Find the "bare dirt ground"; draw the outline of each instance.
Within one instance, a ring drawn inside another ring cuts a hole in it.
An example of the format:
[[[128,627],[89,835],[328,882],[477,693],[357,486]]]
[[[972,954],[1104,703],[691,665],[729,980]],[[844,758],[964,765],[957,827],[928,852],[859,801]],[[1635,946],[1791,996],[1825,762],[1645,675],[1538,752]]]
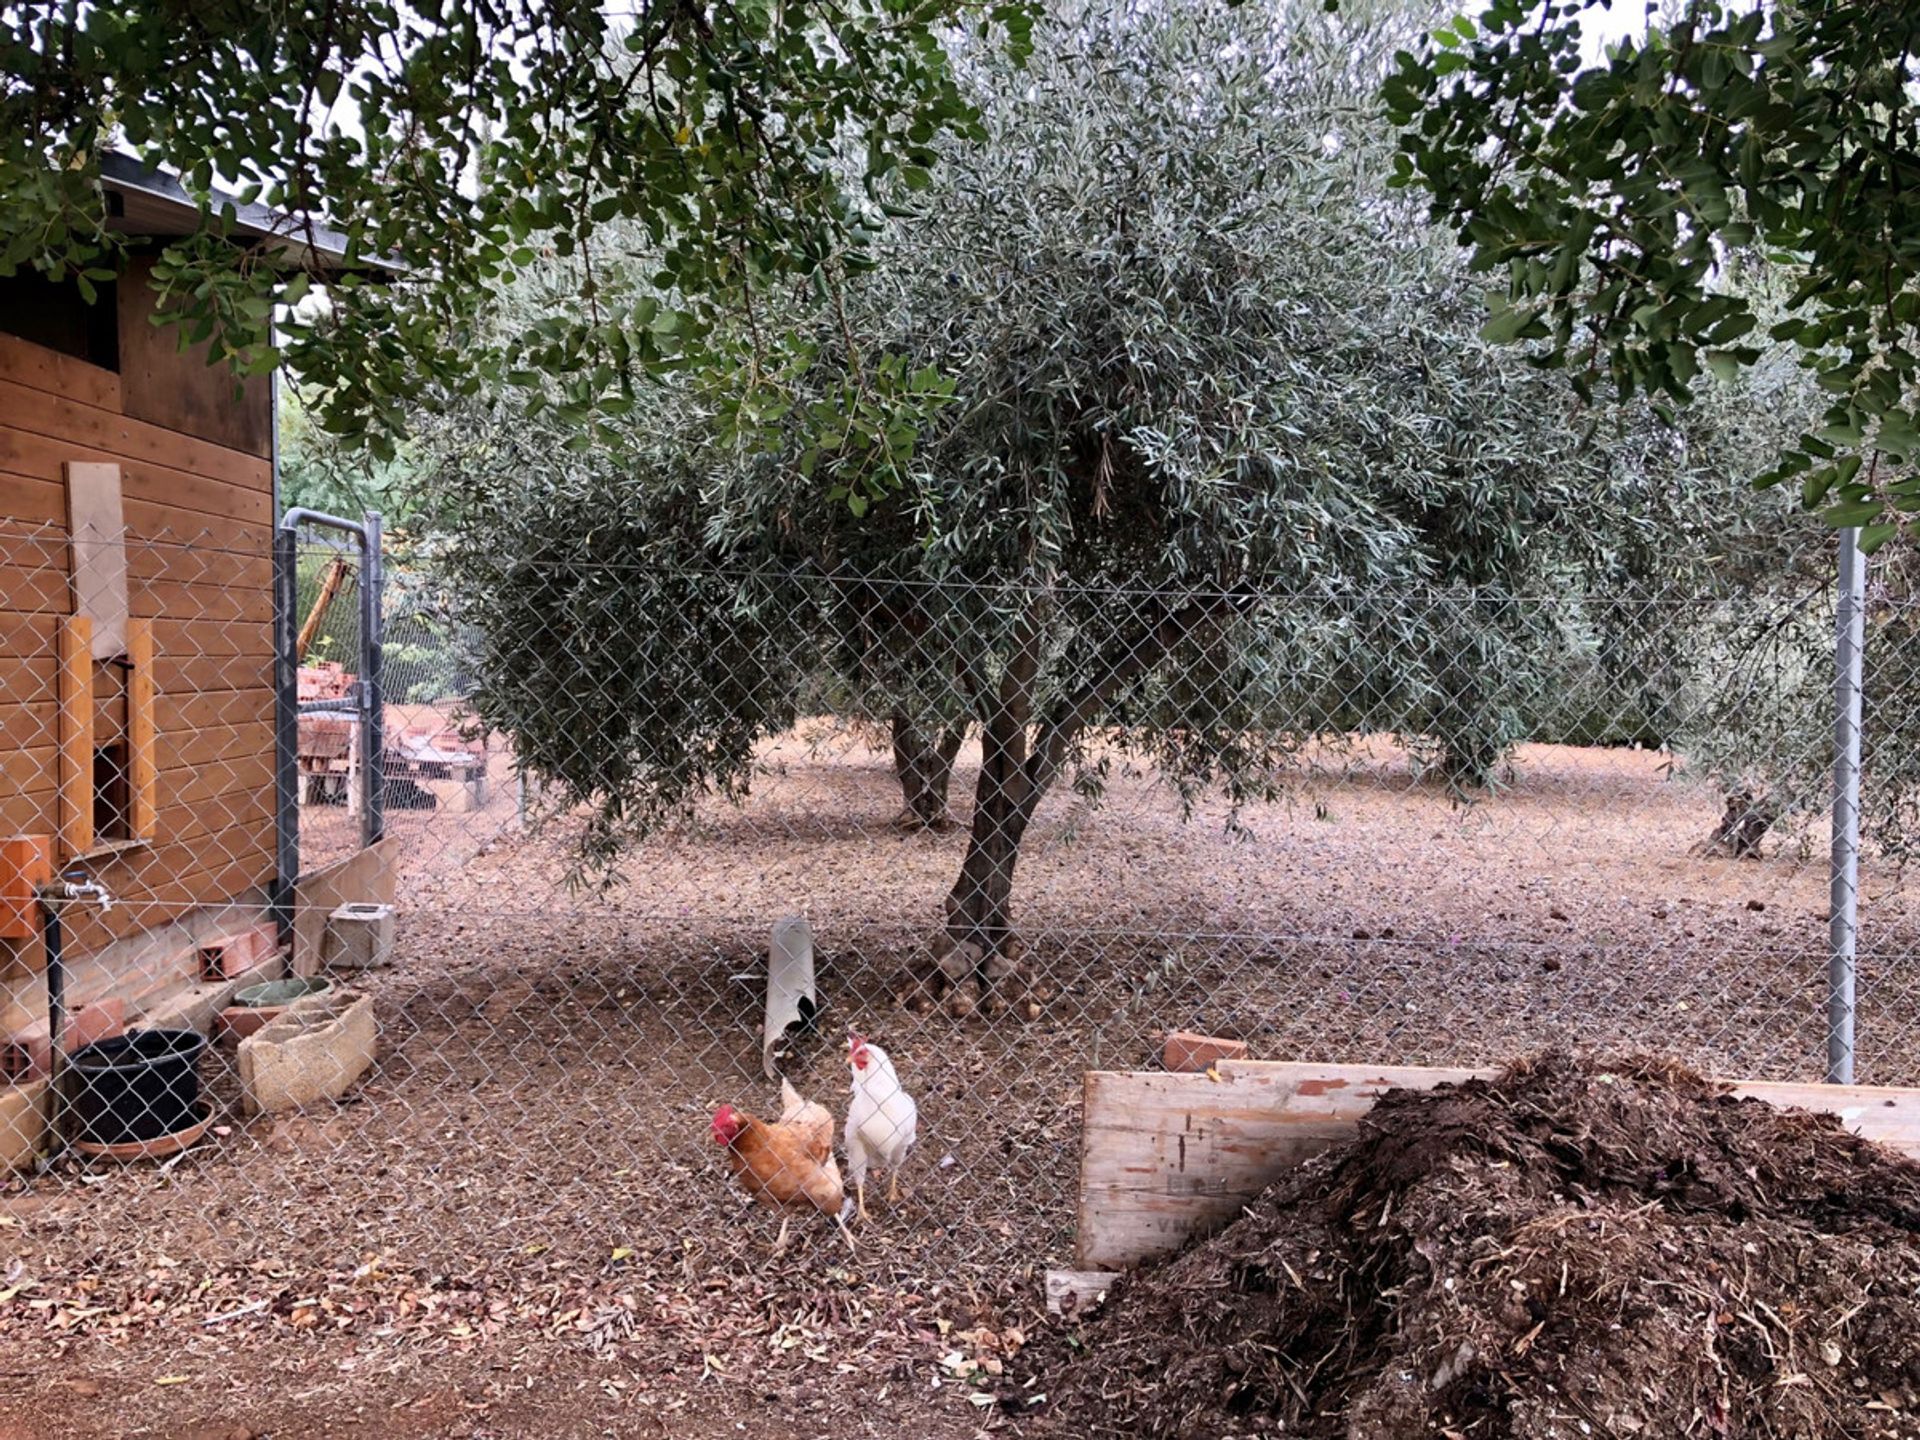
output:
[[[393,812],[406,866],[398,963],[366,979],[381,1005],[383,1060],[346,1104],[323,1113],[246,1121],[224,1056],[206,1070],[223,1131],[173,1166],[59,1170],[0,1199],[0,1437],[188,1434],[966,1436],[1018,1423],[994,1401],[994,1373],[1040,1324],[1040,1272],[1071,1257],[1080,1072],[1150,1064],[1159,1032],[1181,1026],[1246,1037],[1256,1056],[1435,1063],[1492,1062],[1553,1042],[1658,1050],[1723,1076],[1815,1078],[1824,1055],[1824,837],[1776,837],[1760,862],[1690,855],[1718,818],[1720,797],[1673,778],[1661,755],[1525,748],[1503,792],[1463,807],[1384,746],[1326,755],[1289,804],[1243,814],[1238,838],[1216,804],[1183,821],[1174,795],[1123,766],[1097,809],[1064,792],[1045,806],[1022,863],[1016,907],[1050,999],[1033,1023],[955,1021],[896,1003],[959,863],[962,835],[903,835],[889,824],[900,804],[883,756],[821,728],[776,747],[746,808],[712,807],[635,853],[623,884],[604,894],[565,888],[566,816],[521,833],[507,759],[497,757],[487,806]],[[856,1025],[887,1045],[923,1106],[902,1207],[877,1213],[852,1257],[824,1225],[772,1261],[774,1224],[733,1195],[706,1133],[716,1103],[772,1108],[756,1037],[767,929],[793,911],[809,916],[818,941],[823,1035],[800,1043],[786,1068],[803,1091],[845,1108],[841,1034]],[[1920,1082],[1920,986],[1903,979],[1919,928],[1897,873],[1870,869],[1863,927],[1860,1079]],[[316,847],[348,819],[323,809],[305,820]],[[964,760],[953,793],[963,819],[973,775]]]

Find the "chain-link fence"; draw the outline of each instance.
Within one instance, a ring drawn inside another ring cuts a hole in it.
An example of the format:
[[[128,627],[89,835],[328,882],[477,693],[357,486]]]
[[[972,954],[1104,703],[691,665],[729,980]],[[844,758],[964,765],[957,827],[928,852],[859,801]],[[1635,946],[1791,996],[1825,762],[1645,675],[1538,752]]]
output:
[[[82,1270],[103,1228],[221,1256],[237,1297],[290,1244],[320,1246],[337,1280],[376,1255],[447,1274],[636,1271],[686,1277],[773,1236],[730,1177],[713,1115],[724,1104],[774,1120],[781,1104],[764,1062],[840,1119],[850,1106],[849,1030],[885,1048],[920,1114],[901,1197],[853,1235],[900,1286],[985,1286],[1071,1252],[1081,1072],[1157,1066],[1169,1031],[1240,1040],[1254,1057],[1415,1064],[1494,1062],[1551,1043],[1664,1052],[1728,1077],[1818,1079],[1826,1065],[1833,595],[1282,593],[1252,588],[966,583],[794,567],[679,572],[389,547],[381,590],[379,727],[362,728],[365,557],[347,537],[301,528],[276,662],[273,561],[205,538],[124,539],[127,634],[76,633],[68,533],[8,528],[0,676],[6,833],[50,837],[52,867],[109,893],[53,891],[62,954],[47,955],[44,904],[12,896],[6,988],[10,1122],[22,1134],[66,1032],[73,1075],[102,1061],[77,1047],[130,1030],[189,1026],[213,1036],[190,1098],[120,1076],[152,1162],[124,1169],[81,1147],[103,1099],[72,1100],[16,1159],[14,1192],[43,1202],[42,1244]],[[1915,933],[1895,821],[1912,803],[1898,741],[1872,724],[1916,679],[1871,635],[1857,1058],[1861,1082],[1920,1081]],[[340,1062],[305,1093],[275,1098],[240,990],[285,978],[334,995],[284,1036]],[[792,1018],[764,1052],[773,929],[801,917]],[[391,952],[377,918],[334,917],[349,904],[393,905]],[[368,774],[380,797],[371,829],[357,797]]]

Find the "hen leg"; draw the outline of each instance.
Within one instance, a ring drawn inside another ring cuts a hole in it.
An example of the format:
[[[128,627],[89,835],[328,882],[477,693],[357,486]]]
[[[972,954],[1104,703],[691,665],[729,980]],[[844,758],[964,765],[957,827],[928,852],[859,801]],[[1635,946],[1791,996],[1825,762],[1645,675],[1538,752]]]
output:
[[[900,1189],[897,1169],[890,1169],[888,1173],[889,1183],[889,1206],[897,1206],[900,1199]]]
[[[864,1178],[856,1180],[857,1212],[862,1222],[866,1222],[869,1218],[864,1199]]]
[[[773,1258],[778,1258],[783,1255],[787,1247],[789,1239],[789,1219],[783,1216],[780,1231],[773,1248]]]

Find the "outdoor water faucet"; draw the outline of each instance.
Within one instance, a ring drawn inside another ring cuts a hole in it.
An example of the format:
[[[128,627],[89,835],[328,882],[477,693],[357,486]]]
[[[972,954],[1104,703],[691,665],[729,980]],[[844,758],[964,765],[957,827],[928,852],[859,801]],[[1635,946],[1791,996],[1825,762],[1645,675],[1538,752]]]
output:
[[[103,915],[110,913],[115,902],[112,896],[98,880],[89,878],[82,871],[68,871],[61,876],[55,898],[68,902],[91,899],[100,904]]]

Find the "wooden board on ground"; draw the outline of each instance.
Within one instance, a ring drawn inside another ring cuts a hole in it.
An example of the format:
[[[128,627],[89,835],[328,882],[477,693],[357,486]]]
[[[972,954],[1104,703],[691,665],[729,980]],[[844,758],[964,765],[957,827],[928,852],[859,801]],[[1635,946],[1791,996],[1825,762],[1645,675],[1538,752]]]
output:
[[[1119,1272],[1049,1269],[1045,1275],[1046,1308],[1049,1314],[1068,1317],[1086,1313],[1104,1302],[1107,1291],[1119,1277]]]
[[[1086,1076],[1076,1265],[1085,1271],[1119,1270],[1177,1251],[1189,1241],[1226,1223],[1275,1179],[1314,1154],[1351,1136],[1378,1096],[1393,1088],[1421,1088],[1493,1075],[1494,1071],[1228,1060],[1209,1075],[1150,1072],[1089,1072]],[[1829,1111],[1857,1134],[1920,1158],[1920,1090],[1732,1081],[1734,1093],[1779,1105]]]

